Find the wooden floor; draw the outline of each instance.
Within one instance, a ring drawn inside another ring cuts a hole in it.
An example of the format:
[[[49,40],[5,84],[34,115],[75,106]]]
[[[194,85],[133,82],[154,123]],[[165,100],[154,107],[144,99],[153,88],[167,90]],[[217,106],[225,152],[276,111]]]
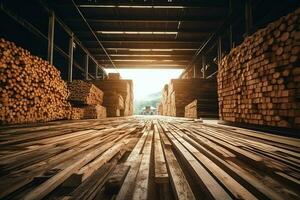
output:
[[[290,200],[300,199],[300,140],[232,127],[180,118],[176,118],[152,116],[136,116],[120,118],[109,118],[101,120],[62,121],[43,124],[4,127],[0,126],[0,199],[123,199],[222,199],[279,199]]]

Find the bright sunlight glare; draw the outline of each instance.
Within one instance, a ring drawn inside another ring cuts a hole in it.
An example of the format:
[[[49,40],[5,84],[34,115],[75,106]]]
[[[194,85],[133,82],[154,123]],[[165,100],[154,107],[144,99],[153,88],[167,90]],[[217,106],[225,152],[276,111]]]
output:
[[[168,83],[169,83],[170,79],[175,79],[179,77],[182,72],[182,69],[118,69],[119,72],[123,80],[124,79],[129,79],[133,80],[134,94],[135,101],[136,100],[146,100],[147,96],[154,93],[162,91],[164,85]],[[105,69],[107,73],[111,73],[110,72],[114,73],[117,71],[114,69]]]

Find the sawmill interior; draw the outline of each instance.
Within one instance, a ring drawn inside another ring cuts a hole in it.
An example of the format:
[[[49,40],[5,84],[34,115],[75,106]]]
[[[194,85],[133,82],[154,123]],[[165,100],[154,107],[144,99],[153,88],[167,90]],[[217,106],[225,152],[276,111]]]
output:
[[[48,199],[153,200],[233,199],[292,200],[300,199],[300,1],[294,0],[109,0],[0,0],[0,199],[24,199],[29,200]],[[147,94],[143,102],[136,100],[140,97],[137,91]],[[126,76],[126,70],[137,72],[132,76]]]

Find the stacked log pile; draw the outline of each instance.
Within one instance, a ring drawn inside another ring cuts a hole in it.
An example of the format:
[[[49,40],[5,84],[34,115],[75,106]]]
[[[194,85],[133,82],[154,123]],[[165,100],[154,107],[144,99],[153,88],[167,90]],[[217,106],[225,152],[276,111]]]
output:
[[[106,116],[106,108],[102,106],[101,106],[103,102],[103,93],[99,88],[92,84],[81,80],[75,80],[69,83],[68,84],[68,88],[70,92],[70,95],[68,99],[71,103],[72,107],[69,114],[69,119],[89,119],[93,118],[94,119],[105,118]]]
[[[107,112],[107,116],[110,117],[116,117],[120,116],[120,111],[123,110],[124,110],[124,103],[125,103],[123,98],[122,95],[119,94],[115,92],[105,92],[103,103],[103,104],[106,108]]]
[[[95,80],[91,81],[94,85],[101,89],[104,93],[104,96],[107,95],[115,93],[119,94],[123,97],[124,103],[124,109],[120,110],[120,115],[123,116],[129,116],[133,114],[133,85],[132,80],[127,80],[123,79],[121,80]]]
[[[222,120],[237,123],[241,123],[271,126],[289,128],[300,128],[300,100],[299,96],[300,84],[300,74],[299,59],[300,45],[299,47],[300,37],[299,27],[300,23],[300,8],[294,12],[289,14],[270,24],[265,28],[259,30],[252,35],[246,38],[242,44],[231,50],[229,54],[223,58],[219,66],[218,79],[218,87],[220,116]]]
[[[184,118],[145,116],[139,117],[108,118],[100,120],[58,121],[33,126],[0,126],[1,135],[0,146],[0,199],[110,199],[123,200],[137,199],[174,200],[216,199],[227,200],[235,199],[282,200],[295,200],[300,198],[299,184],[300,140],[296,138],[287,137],[244,129],[212,124],[207,124]]]
[[[163,114],[171,116],[184,117],[185,113],[185,106],[197,99],[198,104],[201,105],[202,110],[198,110],[198,117],[218,116],[218,107],[217,90],[216,79],[208,79],[196,78],[194,79],[172,79],[168,87],[168,92],[163,91],[163,100],[162,104],[165,109]]]
[[[42,122],[65,118],[69,105],[67,101],[68,93],[67,87],[65,83],[61,78],[60,73],[55,67],[39,57],[31,55],[29,51],[17,46],[12,42],[0,39],[0,123],[8,124]]]

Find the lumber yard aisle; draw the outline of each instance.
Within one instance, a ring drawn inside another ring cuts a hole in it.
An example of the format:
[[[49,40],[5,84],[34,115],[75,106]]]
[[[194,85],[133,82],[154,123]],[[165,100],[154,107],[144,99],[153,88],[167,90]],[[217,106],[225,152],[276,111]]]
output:
[[[0,194],[1,199],[127,199],[268,199],[300,199],[299,184],[300,140],[296,139],[243,129],[197,121],[191,119],[156,116],[135,116],[133,117],[111,118],[99,120],[89,120],[49,122],[45,124],[37,124],[33,127],[26,125],[16,125],[1,127],[0,144],[0,159],[1,171]]]
[[[205,200],[209,199],[222,200],[238,199],[251,200],[300,200],[300,0],[112,0],[108,1],[94,0],[0,0],[0,200],[81,199],[92,200]],[[148,98],[140,101],[136,86],[141,86]],[[125,76],[127,70],[135,73],[140,70],[145,72],[135,76]],[[163,76],[162,70],[168,72],[168,80],[159,81]],[[176,77],[172,76],[171,70],[182,73]],[[151,70],[157,70],[159,74],[149,76]],[[143,81],[143,85],[136,85],[138,79]],[[137,111],[136,107],[144,108],[143,112]],[[145,81],[146,77],[153,80]]]

